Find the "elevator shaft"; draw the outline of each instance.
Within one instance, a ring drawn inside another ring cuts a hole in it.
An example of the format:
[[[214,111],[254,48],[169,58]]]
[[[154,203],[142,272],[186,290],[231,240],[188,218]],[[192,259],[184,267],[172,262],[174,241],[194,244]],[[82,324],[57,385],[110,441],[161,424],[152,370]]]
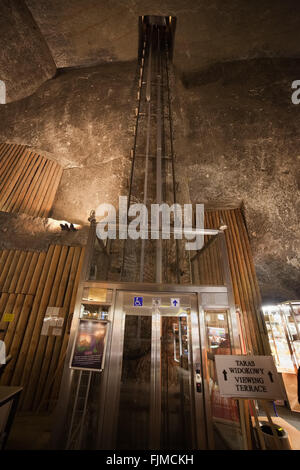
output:
[[[172,282],[179,283],[178,246],[178,240],[164,240],[160,229],[155,240],[151,239],[148,230],[148,214],[151,208],[151,204],[160,204],[165,203],[171,205],[176,203],[175,174],[170,89],[170,68],[169,47],[172,42],[172,29],[170,25],[171,18],[149,16],[143,18],[142,38],[139,61],[139,86],[137,96],[136,119],[132,152],[132,161],[128,200],[128,224],[132,219],[129,209],[132,204],[141,203],[148,209],[148,213],[143,212],[141,230],[148,233],[142,234],[140,242],[130,240],[126,240],[124,244],[121,274],[121,280],[134,279],[139,282]],[[139,266],[138,273],[132,273],[133,265]],[[160,211],[158,223],[162,228],[162,216]]]

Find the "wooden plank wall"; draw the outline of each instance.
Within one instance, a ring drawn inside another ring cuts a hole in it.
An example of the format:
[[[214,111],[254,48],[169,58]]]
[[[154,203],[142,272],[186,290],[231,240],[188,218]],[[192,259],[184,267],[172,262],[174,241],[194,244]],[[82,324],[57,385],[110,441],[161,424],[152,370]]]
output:
[[[34,216],[47,217],[51,209],[62,174],[63,168],[56,162],[30,151],[25,145],[19,145],[2,143],[0,146],[0,210],[5,212],[24,213]]]
[[[225,235],[234,294],[235,302],[241,313],[242,321],[245,331],[248,344],[248,350],[256,354],[266,353],[267,343],[266,345],[261,309],[261,299],[247,231],[241,209],[214,210],[205,211],[205,228],[219,228],[224,222],[228,227],[225,231]],[[198,256],[198,279],[192,281],[201,284],[207,284],[216,285],[222,278],[217,244],[212,244],[203,255]]]
[[[79,247],[56,245],[50,245],[47,252],[30,252],[15,250],[4,250],[0,252],[0,329],[5,329],[5,333],[0,333],[0,339],[4,339],[7,349],[7,354],[11,354],[12,359],[6,368],[1,380],[1,385],[22,385],[24,389],[21,396],[20,409],[24,410],[51,409],[58,395],[63,363],[69,336],[69,325],[75,304],[75,300],[84,253],[84,248]],[[44,316],[48,306],[61,307],[65,318],[62,336],[40,336]],[[3,322],[3,316],[6,312],[14,314],[14,319],[10,322]]]
[[[201,251],[196,254],[194,260],[192,256],[192,273],[193,281],[197,285],[212,285],[210,286],[224,285],[223,262],[220,251],[219,246],[218,239],[205,235],[204,238],[204,246],[208,247],[206,248],[201,252]],[[213,227],[213,224],[208,218],[206,213],[206,225],[207,229],[209,222]],[[208,246],[207,244],[212,241],[212,243]],[[199,262],[194,262],[197,260]]]

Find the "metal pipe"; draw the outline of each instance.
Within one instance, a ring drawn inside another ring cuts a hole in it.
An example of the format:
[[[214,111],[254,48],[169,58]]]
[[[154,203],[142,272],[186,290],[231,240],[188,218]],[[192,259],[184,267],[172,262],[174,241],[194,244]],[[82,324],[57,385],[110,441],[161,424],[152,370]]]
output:
[[[214,234],[203,247],[199,250],[197,252],[191,259],[191,262],[201,254],[205,251],[206,251],[209,246],[213,244],[212,243],[216,241],[216,239],[219,234],[219,233],[215,234]]]
[[[84,407],[81,419],[80,428],[80,432],[79,436],[78,445],[79,449],[81,448],[82,444],[83,431],[85,422],[86,411],[87,409],[88,399],[91,381],[92,373],[93,372],[89,371],[88,376],[88,381],[84,403]]]
[[[183,233],[186,235],[210,235],[214,236],[223,233],[223,231],[218,229],[200,229],[194,228],[188,229],[184,228]],[[167,234],[182,234],[182,230],[178,228],[174,228],[172,227],[164,229],[161,225],[157,230],[154,230],[148,223],[146,231],[144,232],[149,232],[150,230],[148,229],[151,229],[151,233],[156,234],[154,233]],[[123,229],[127,227],[127,225],[115,223],[115,224],[111,222],[109,223],[111,228],[115,228],[116,231]],[[142,229],[141,228],[140,233],[144,233]]]
[[[78,401],[79,390],[80,388],[82,376],[82,371],[81,369],[79,373],[78,382],[76,388],[76,392],[74,401],[70,424],[69,429],[68,437],[66,447],[66,449],[69,449],[69,447],[71,444],[72,431],[74,419],[75,417],[76,409]]]
[[[178,203],[177,202],[176,191],[175,167],[174,157],[173,136],[173,127],[171,111],[170,85],[169,78],[169,58],[168,43],[166,39],[165,43],[166,63],[167,90],[168,108],[169,114],[168,118],[169,118],[170,145],[171,160],[172,172],[173,192],[173,196],[174,204]],[[180,283],[179,254],[179,243],[177,238],[175,242],[176,244],[176,275],[178,284]]]
[[[128,224],[128,212],[130,205],[131,200],[132,188],[134,172],[136,153],[137,137],[138,133],[139,121],[140,117],[141,97],[141,89],[140,87],[138,97],[138,103],[135,128],[134,141],[132,152],[132,161],[130,178],[129,191],[127,211],[127,226]],[[124,240],[123,248],[122,253],[122,261],[120,275],[120,279],[123,279],[124,268],[126,249],[126,240]],[[146,41],[144,41],[143,53],[142,64],[142,71],[141,78],[143,79],[145,67],[145,61],[144,59],[145,55]]]
[[[152,40],[153,28],[151,24],[150,39],[150,45],[148,62],[147,79],[146,91],[147,111],[147,125],[146,148],[145,170],[144,185],[144,206],[148,205],[147,204],[148,188],[148,175],[149,157],[150,143],[151,121],[151,79],[152,57]],[[141,247],[140,270],[140,282],[143,282],[144,276],[145,247],[145,240],[146,239],[142,238]],[[143,223],[144,228],[146,224],[145,216],[146,218],[146,212],[144,212]]]
[[[161,108],[161,82],[162,78],[161,71],[161,59],[160,36],[160,32],[157,28],[157,135],[156,144],[157,148],[156,171],[156,203],[161,205],[162,199],[162,131]],[[156,282],[161,284],[162,280],[162,241],[160,233],[159,237],[156,243]],[[162,216],[159,212],[159,228],[162,224]]]

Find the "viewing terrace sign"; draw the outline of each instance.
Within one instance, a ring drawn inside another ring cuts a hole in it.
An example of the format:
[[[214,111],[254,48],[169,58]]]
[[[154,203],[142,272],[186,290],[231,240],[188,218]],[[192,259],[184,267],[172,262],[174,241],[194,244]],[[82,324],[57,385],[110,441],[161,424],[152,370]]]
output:
[[[241,398],[264,399],[284,399],[284,395],[276,368],[272,356],[256,356],[234,355],[216,355],[215,358],[218,382],[221,396]]]

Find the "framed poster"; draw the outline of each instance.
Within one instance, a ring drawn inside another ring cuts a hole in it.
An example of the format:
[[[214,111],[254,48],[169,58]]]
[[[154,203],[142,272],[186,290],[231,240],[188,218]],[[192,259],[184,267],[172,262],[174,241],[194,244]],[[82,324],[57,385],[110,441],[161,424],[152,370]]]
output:
[[[227,339],[228,339],[227,336],[225,328],[219,327],[210,327],[209,325],[207,335],[208,333],[208,339],[210,348],[215,348],[222,347],[223,343],[224,345]]]
[[[104,321],[85,319],[80,319],[77,333],[73,348],[70,365],[70,368],[74,369],[95,371],[99,372],[103,370],[104,365],[107,337],[109,325],[109,321]]]

